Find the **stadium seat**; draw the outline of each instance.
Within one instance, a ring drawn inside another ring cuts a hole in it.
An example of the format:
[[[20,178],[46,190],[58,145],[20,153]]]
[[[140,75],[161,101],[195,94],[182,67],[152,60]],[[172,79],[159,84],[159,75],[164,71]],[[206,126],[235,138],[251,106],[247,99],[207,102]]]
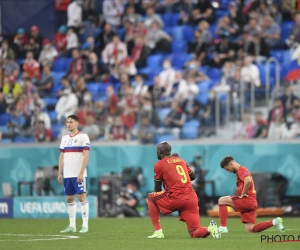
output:
[[[54,61],[52,70],[56,72],[60,72],[64,71],[64,58],[58,58]]]
[[[10,114],[4,113],[5,114],[0,114],[0,126],[5,125],[7,124],[10,119]]]
[[[180,54],[171,54],[167,57],[171,60],[172,64],[172,66],[176,67],[177,68],[181,69],[187,61],[190,61],[193,57],[193,55],[191,54],[182,53]]]
[[[285,41],[289,36],[293,27],[294,25],[295,27],[295,22],[293,21],[285,21],[287,22],[283,22],[281,26],[281,42],[284,43]]]
[[[215,82],[219,82],[221,77],[221,70],[217,68],[210,68],[207,72],[208,77],[213,81]]]
[[[17,143],[30,143],[35,142],[35,141],[34,137],[23,137],[19,136],[15,138],[14,142]]]
[[[168,35],[172,36],[172,27],[166,26],[168,27],[164,27],[163,29]]]
[[[156,110],[162,124],[163,121],[167,116],[170,112],[172,110],[169,108],[161,108],[163,109],[158,109]]]
[[[284,52],[280,50],[272,50],[270,53],[271,57],[273,57],[277,59],[279,63],[282,63],[283,59],[283,54]]]
[[[184,39],[183,32],[184,30],[184,26],[175,26],[177,27],[173,27],[171,33],[171,35],[174,42],[174,40],[176,41],[180,41]]]
[[[56,123],[57,119],[57,113],[55,111],[52,111],[48,112],[48,114],[50,118],[52,124],[55,123]]]
[[[172,41],[172,53],[183,53],[187,51],[187,42],[183,40],[184,41]]]
[[[209,27],[209,31],[211,32],[213,40],[215,38],[217,38],[217,34],[216,36],[215,32],[217,25],[213,24],[212,23]]]
[[[289,64],[291,61],[291,50],[287,50],[283,52],[283,64]]]
[[[161,17],[164,23],[165,27],[173,26],[172,25],[172,13],[168,13],[161,15]]]
[[[87,90],[93,94],[97,94],[99,89],[99,84],[95,83],[90,83],[86,85]]]
[[[210,88],[211,88],[213,83],[212,80],[205,80],[207,81],[202,81],[198,83],[197,84],[200,90],[200,93],[205,92],[209,93],[208,92]]]
[[[159,143],[165,141],[172,141],[176,139],[174,135],[172,134],[164,134],[162,135],[156,135],[156,143]]]
[[[7,138],[8,139],[3,139],[0,141],[0,145],[2,143],[3,144],[7,144],[12,143],[12,140]]]
[[[216,18],[219,19],[229,14],[228,11],[229,10],[225,10],[219,9],[215,11]]]
[[[171,24],[173,26],[177,26],[178,25],[179,17],[179,13],[172,13]]]
[[[64,72],[51,72],[51,74],[54,79],[54,85],[59,85],[60,83],[61,78],[67,74]]]
[[[150,55],[147,59],[147,66],[153,69],[157,68],[157,67],[161,66],[163,60],[163,56],[161,55]]]
[[[71,58],[64,58],[63,63],[64,61],[63,66],[63,71],[65,72],[69,71],[71,63],[73,59]]]
[[[43,98],[45,102],[46,106],[46,107],[51,106],[55,106],[57,102],[57,98],[53,97],[47,97]]]
[[[199,131],[200,122],[196,120],[192,120],[190,121],[185,123],[183,127],[182,126],[181,134],[181,138],[186,139],[194,139],[198,138],[198,129]]]
[[[208,103],[209,99],[209,97],[208,92],[202,92],[200,88],[200,92],[197,96],[196,99],[201,103],[205,105]]]
[[[58,134],[59,136],[60,130],[65,126],[61,124],[56,124],[58,125],[52,125],[51,128],[53,134],[56,140],[57,138],[58,140]]]
[[[0,128],[0,132],[5,133],[9,130],[8,129],[6,125],[1,125]]]

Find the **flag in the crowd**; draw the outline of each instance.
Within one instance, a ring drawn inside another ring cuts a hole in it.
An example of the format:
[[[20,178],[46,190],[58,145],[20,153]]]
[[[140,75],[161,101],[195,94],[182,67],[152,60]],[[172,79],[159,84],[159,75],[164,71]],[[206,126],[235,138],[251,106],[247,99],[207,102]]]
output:
[[[292,80],[296,80],[300,79],[300,58],[299,58],[295,60],[294,60],[289,64],[288,73],[285,78],[285,80],[289,81]]]

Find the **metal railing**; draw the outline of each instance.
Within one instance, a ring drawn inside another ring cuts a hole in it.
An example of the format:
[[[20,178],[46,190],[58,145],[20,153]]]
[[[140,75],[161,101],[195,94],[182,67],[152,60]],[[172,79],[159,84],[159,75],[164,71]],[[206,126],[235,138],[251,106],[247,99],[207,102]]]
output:
[[[280,67],[279,62],[276,58],[272,57],[270,57],[266,62],[265,68],[266,70],[266,104],[269,109],[271,104],[270,101],[272,98],[273,100],[273,96],[271,99],[269,94],[271,85],[270,80],[270,66],[273,61],[275,64],[275,91],[273,91],[273,94],[280,89]]]

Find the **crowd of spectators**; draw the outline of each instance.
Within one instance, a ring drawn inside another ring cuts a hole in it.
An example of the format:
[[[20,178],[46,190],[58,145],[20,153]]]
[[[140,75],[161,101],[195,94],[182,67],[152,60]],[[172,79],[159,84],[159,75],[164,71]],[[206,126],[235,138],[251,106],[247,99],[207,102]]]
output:
[[[57,12],[57,32],[52,39],[45,38],[40,33],[38,25],[32,26],[29,35],[20,27],[11,41],[3,36],[0,50],[4,67],[3,78],[5,82],[0,95],[0,114],[8,114],[7,124],[2,124],[0,137],[14,141],[23,138],[33,137],[36,142],[59,140],[67,132],[63,125],[67,115],[76,114],[80,117],[80,129],[89,135],[92,140],[130,140],[139,138],[142,143],[154,143],[159,135],[171,134],[173,140],[182,138],[183,127],[196,126],[196,137],[214,135],[215,116],[218,109],[222,117],[222,108],[216,106],[216,100],[222,92],[239,92],[241,80],[246,83],[246,90],[252,84],[258,89],[262,87],[259,65],[267,61],[272,50],[286,50],[296,47],[300,40],[300,15],[297,11],[298,6],[291,4],[289,0],[277,1],[232,1],[221,9],[215,8],[218,1],[200,0],[103,0],[102,13],[97,13],[95,0],[62,0],[54,2]],[[299,99],[293,95],[292,86],[288,86],[287,94],[276,100],[267,121],[256,112],[256,124],[252,124],[247,113],[243,118],[243,124],[236,138],[295,138],[298,134]],[[294,20],[295,22],[286,40],[282,39],[281,23]],[[190,34],[178,40],[170,25],[169,14],[175,27],[183,27],[183,34]],[[149,67],[149,56],[162,55],[164,59]],[[184,52],[186,56],[183,64],[178,67],[176,56]],[[57,82],[58,61],[63,58],[68,59],[59,68],[60,77]],[[218,79],[212,72],[219,72]],[[181,41],[184,46],[177,49]]]

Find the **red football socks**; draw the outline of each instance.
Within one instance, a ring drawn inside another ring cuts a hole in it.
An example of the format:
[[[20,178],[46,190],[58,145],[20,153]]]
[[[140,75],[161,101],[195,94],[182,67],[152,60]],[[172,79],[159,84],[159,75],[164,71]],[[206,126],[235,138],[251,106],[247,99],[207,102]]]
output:
[[[227,220],[228,214],[227,205],[223,204],[219,204],[218,207],[219,205],[219,212],[220,222],[220,226],[225,227],[227,227]]]
[[[161,229],[160,220],[160,211],[158,207],[157,207],[155,203],[153,203],[149,198],[148,201],[148,212],[150,217],[155,230],[156,231]]]
[[[256,224],[253,228],[253,232],[260,232],[269,228],[273,226],[273,224],[272,220],[270,221],[263,222]]]
[[[208,228],[206,227],[200,227],[198,228],[194,231],[190,233],[191,238],[205,238],[211,234],[208,232]]]

